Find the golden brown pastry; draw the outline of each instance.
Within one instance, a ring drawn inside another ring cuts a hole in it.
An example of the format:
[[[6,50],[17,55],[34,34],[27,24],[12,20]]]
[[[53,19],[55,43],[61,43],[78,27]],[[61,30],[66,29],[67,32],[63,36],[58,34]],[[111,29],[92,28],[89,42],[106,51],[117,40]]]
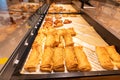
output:
[[[58,23],[54,25],[55,28],[63,26],[63,23]]]
[[[100,63],[100,65],[104,68],[108,70],[113,70],[114,65],[112,63],[109,55],[106,49],[104,48],[106,47],[101,47],[97,46],[96,49],[96,53],[98,57],[98,59]]]
[[[54,22],[54,27],[59,27],[63,26],[63,21],[59,19],[56,19]]]
[[[63,23],[65,24],[69,24],[73,22],[72,21],[68,19],[65,19]]]
[[[53,62],[53,70],[56,72],[63,72],[64,70],[64,52],[63,48],[55,47],[57,48],[54,48]]]
[[[110,57],[117,67],[120,69],[120,54],[116,51],[115,46],[107,46],[105,47],[108,52]]]
[[[74,44],[71,34],[66,33],[64,36],[65,44],[65,46],[73,46]]]
[[[43,45],[43,41],[44,41],[46,36],[44,35],[46,34],[40,33],[36,36],[36,37],[34,41],[35,42],[39,45],[42,46]]]
[[[53,48],[47,47],[44,49],[44,54],[42,56],[42,60],[40,66],[40,70],[44,72],[51,72],[52,71],[53,63],[52,56],[53,58]]]
[[[54,22],[54,24],[62,23],[63,21],[59,19],[56,19]]]
[[[73,47],[65,47],[65,63],[68,71],[76,71],[78,66],[78,65],[74,51]]]
[[[55,38],[55,41],[54,46],[58,46],[60,42],[60,35],[56,33],[54,34]]]
[[[62,18],[60,14],[56,14],[55,17],[55,19],[61,19]]]
[[[62,49],[65,45],[64,39],[63,36],[60,36],[60,41],[57,47],[62,47]]]
[[[62,36],[66,34],[66,29],[58,29],[57,32],[60,36]]]
[[[76,33],[73,28],[70,28],[66,29],[67,33],[72,35],[70,36],[75,36],[76,34]]]
[[[115,46],[107,46],[104,48],[108,51],[110,58],[113,60],[111,61],[118,62],[120,63],[120,54],[116,51]]]
[[[80,46],[75,46],[74,49],[75,53],[78,63],[78,70],[83,71],[90,71],[91,70],[91,66],[87,58],[87,57],[84,52],[82,47]]]
[[[53,22],[51,21],[46,21],[45,23],[44,21],[43,27],[48,28],[52,28],[53,26]]]
[[[45,21],[49,21],[53,22],[53,18],[51,17],[47,17],[46,16]]]
[[[37,68],[37,66],[39,63],[40,59],[39,58],[39,54],[36,48],[37,46],[38,45],[34,45],[32,48],[32,51],[31,51],[28,59],[24,67],[25,70],[29,72],[35,72]]]
[[[55,38],[54,34],[47,34],[47,35],[45,43],[45,47],[54,47],[55,45]]]

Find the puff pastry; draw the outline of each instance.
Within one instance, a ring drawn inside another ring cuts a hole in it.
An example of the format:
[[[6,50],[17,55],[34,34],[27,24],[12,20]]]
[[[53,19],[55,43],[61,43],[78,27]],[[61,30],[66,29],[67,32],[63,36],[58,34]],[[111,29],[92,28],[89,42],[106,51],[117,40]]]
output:
[[[57,47],[55,48],[54,49],[53,62],[53,70],[56,72],[63,72],[64,70],[64,52],[63,48]]]
[[[68,34],[68,33],[64,35],[65,45],[66,46],[73,46],[74,44],[71,34]]]
[[[75,36],[76,34],[76,33],[73,28],[70,28],[66,29],[66,32],[69,34],[71,34],[71,36]]]
[[[35,44],[34,47],[33,47],[31,52],[30,53],[29,57],[24,67],[25,70],[29,72],[35,72],[37,67],[37,65],[38,65],[40,60],[39,59],[39,54],[37,50],[36,49],[37,46]]]
[[[115,46],[107,46],[105,47],[108,52],[110,57],[112,60],[112,61],[117,62],[119,62],[120,64],[120,54],[116,51]]]
[[[73,47],[65,47],[65,63],[68,71],[77,71],[78,64],[76,58]]]
[[[44,54],[42,56],[42,60],[40,66],[40,70],[43,72],[51,72],[52,70],[53,64],[52,66],[53,62],[52,60],[53,54],[53,48],[48,47],[44,49]]]
[[[46,40],[45,43],[45,47],[54,47],[55,45],[55,36],[52,34],[47,34]]]
[[[108,70],[113,70],[114,65],[112,63],[109,55],[106,49],[104,48],[106,47],[101,47],[97,46],[96,49],[96,53],[98,57],[98,59],[100,63],[100,65],[104,68]]]
[[[78,63],[78,70],[83,71],[90,71],[91,70],[91,66],[87,58],[87,57],[84,52],[82,47],[80,46],[75,46],[74,49],[75,53]]]

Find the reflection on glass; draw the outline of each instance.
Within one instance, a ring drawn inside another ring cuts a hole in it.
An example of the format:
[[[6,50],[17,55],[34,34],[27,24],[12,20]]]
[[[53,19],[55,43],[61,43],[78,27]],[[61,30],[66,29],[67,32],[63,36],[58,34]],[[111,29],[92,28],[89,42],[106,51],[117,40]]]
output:
[[[6,0],[0,0],[0,10],[6,10],[8,6],[7,7],[7,3]]]

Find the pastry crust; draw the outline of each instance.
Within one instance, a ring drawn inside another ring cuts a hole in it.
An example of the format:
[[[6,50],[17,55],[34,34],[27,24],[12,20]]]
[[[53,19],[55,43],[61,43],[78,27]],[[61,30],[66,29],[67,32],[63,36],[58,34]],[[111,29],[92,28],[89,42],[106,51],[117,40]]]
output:
[[[87,57],[84,52],[82,47],[80,46],[75,46],[74,49],[75,53],[78,63],[78,70],[81,71],[90,71],[91,70],[91,66],[87,58]]]
[[[108,70],[113,70],[114,65],[112,63],[109,55],[106,49],[104,48],[106,47],[101,47],[97,46],[96,49],[96,53],[98,57],[98,59],[100,63],[100,65],[104,68]]]
[[[53,70],[56,72],[63,72],[64,70],[64,52],[63,48],[57,47],[54,48],[53,62]]]
[[[75,36],[76,34],[76,33],[73,28],[70,28],[66,29],[66,32],[69,34],[71,34],[71,36]]]
[[[36,44],[32,47],[32,51],[31,51],[28,59],[24,67],[25,70],[29,72],[35,72],[37,68],[37,66],[39,63],[40,59],[39,58],[39,54],[37,50],[37,45]]]
[[[53,54],[53,48],[48,47],[44,49],[44,54],[42,55],[42,59],[40,67],[40,70],[43,72],[51,72],[52,70],[53,64],[52,66],[53,62],[52,60]]]
[[[71,34],[66,33],[64,36],[65,44],[65,46],[73,46],[74,44]]]
[[[120,54],[116,51],[115,46],[107,46],[105,47],[107,51],[108,52],[110,57],[112,60],[112,61],[117,62],[119,62],[120,64]]]
[[[45,43],[45,47],[54,47],[55,45],[55,36],[52,34],[47,34],[46,40]]]
[[[73,22],[72,21],[68,19],[65,19],[63,23],[65,24],[69,24]]]
[[[65,47],[65,63],[68,71],[77,71],[78,67],[77,69],[78,65],[74,51],[73,47]]]

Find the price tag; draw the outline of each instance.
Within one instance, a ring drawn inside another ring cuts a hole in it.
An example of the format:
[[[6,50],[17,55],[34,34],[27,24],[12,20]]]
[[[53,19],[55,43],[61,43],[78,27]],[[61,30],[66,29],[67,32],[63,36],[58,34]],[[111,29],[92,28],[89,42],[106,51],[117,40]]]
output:
[[[0,58],[0,64],[5,64],[7,62],[8,58],[4,57],[5,58]]]

